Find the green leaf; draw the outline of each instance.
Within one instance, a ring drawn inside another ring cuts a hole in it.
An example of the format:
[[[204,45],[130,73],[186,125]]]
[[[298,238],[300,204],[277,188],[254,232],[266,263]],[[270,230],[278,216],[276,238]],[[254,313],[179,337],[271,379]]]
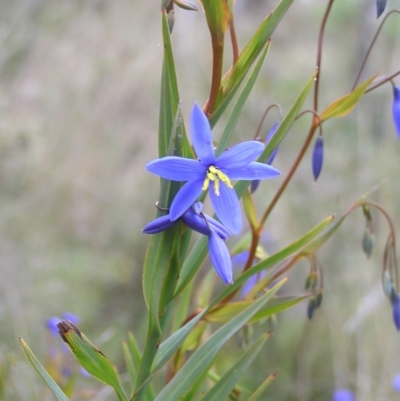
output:
[[[308,297],[308,295],[302,295],[304,296],[292,297],[279,297],[271,299],[267,306],[258,312],[250,319],[248,323],[253,323],[260,320],[283,311],[298,303]],[[211,322],[227,322],[250,305],[256,301],[252,300],[248,301],[231,302],[223,306],[214,308],[204,316],[204,320]]]
[[[167,156],[171,140],[171,136],[173,131],[173,127],[176,126],[176,117],[178,114],[178,108],[180,99],[171,43],[167,17],[164,9],[162,15],[162,27],[164,51],[164,56],[162,69],[161,90],[158,139],[159,147],[159,157]],[[192,151],[187,139],[184,127],[182,123],[182,145],[184,157],[193,157]]]
[[[172,299],[175,291],[176,283],[183,258],[187,249],[191,230],[185,230],[181,222],[176,225],[163,233],[151,236],[146,254],[143,271],[143,289],[145,301],[149,311],[148,330],[143,354],[147,357],[141,360],[137,373],[135,384],[136,400],[141,401],[147,393],[146,386],[142,386],[148,379],[161,336],[160,320],[168,304]],[[164,9],[162,15],[162,26],[164,49],[164,55],[162,75],[162,84],[160,108],[159,139],[159,157],[169,154],[181,155],[185,157],[193,157],[192,151],[187,139],[179,108],[179,97],[168,24]],[[180,183],[165,180],[161,180],[161,189],[159,205],[167,208],[180,187]]]
[[[293,242],[293,243],[252,267],[235,279],[234,283],[228,287],[215,299],[209,307],[210,310],[215,305],[216,305],[244,284],[252,276],[264,270],[266,270],[303,248],[334,220],[332,215],[321,222],[302,237]]]
[[[57,325],[60,335],[74,356],[84,369],[94,377],[100,381],[114,388],[118,396],[120,401],[127,401],[128,399],[123,390],[119,381],[119,378],[115,369],[104,354],[90,342],[87,338],[75,325],[68,321],[63,320]]]
[[[152,370],[153,372],[157,370],[163,366],[172,356],[179,348],[185,340],[186,338],[195,326],[201,319],[204,315],[205,311],[197,315],[177,331],[173,334],[159,346],[156,356],[154,360],[154,367]]]
[[[260,337],[250,348],[246,350],[242,356],[223,376],[203,397],[201,401],[221,401],[226,399],[246,370],[254,359],[259,353],[262,346],[270,335],[267,333]]]
[[[225,149],[228,142],[232,134],[234,128],[239,117],[240,113],[252,90],[263,65],[270,46],[270,42],[267,42],[261,52],[257,62],[252,72],[239,96],[237,101],[231,114],[220,141],[219,142],[216,153],[218,154]],[[232,100],[239,88],[242,81],[238,81],[227,96],[220,102],[217,108],[210,117],[209,121],[211,126],[213,128]]]
[[[227,73],[221,82],[224,96],[225,97],[242,81],[250,68],[270,38],[274,30],[290,6],[293,2],[293,0],[282,0],[267,18],[263,22],[257,31],[241,53],[236,63]]]
[[[314,82],[314,79],[316,75],[316,72],[314,72],[309,79],[296,100],[289,111],[280,124],[277,130],[271,139],[268,143],[264,151],[260,157],[258,161],[262,162],[266,161],[268,158],[283,139],[286,135],[297,117],[305,101]]]
[[[224,35],[227,29],[230,18],[230,14],[228,6],[226,1],[216,0],[200,0],[203,6],[211,36],[216,37],[223,42]]]
[[[275,371],[269,376],[267,378],[253,393],[246,401],[256,401],[261,398],[260,397],[262,394],[276,377],[277,376],[277,372]]]
[[[365,91],[368,87],[374,80],[379,74],[374,75],[365,81],[357,87],[350,93],[338,99],[325,109],[323,113],[320,116],[321,122],[334,117],[342,117],[350,113],[356,105],[363,95]]]
[[[122,344],[123,353],[126,366],[129,375],[130,381],[133,384],[135,380],[136,374],[136,369],[134,363],[133,358],[128,345],[125,341]]]
[[[214,333],[202,346],[197,349],[191,357],[156,397],[155,401],[177,401],[188,392],[197,381],[198,377],[208,370],[210,364],[217,353],[226,342],[230,338],[256,313],[260,310],[281,287],[286,280],[284,279],[273,287],[264,295],[246,309],[240,313],[233,319],[227,323]]]
[[[22,338],[19,338],[19,341],[24,352],[34,369],[38,374],[47,386],[53,393],[59,401],[69,401],[69,400],[62,390],[47,372],[37,359],[26,343],[24,341]]]

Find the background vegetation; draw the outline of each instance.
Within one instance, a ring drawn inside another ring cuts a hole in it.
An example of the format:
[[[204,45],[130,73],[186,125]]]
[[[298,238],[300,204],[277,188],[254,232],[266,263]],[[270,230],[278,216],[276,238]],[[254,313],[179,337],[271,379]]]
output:
[[[1,1],[0,33],[0,364],[10,357],[12,362],[4,400],[45,400],[37,377],[28,369],[16,339],[21,335],[34,346],[34,351],[44,359],[48,343],[45,322],[48,317],[69,311],[81,316],[81,327],[114,362],[121,364],[121,348],[115,346],[133,330],[141,339],[144,329],[144,307],[141,286],[141,268],[148,238],[139,231],[153,217],[159,179],[145,172],[145,164],[155,156],[162,51],[158,2],[97,0],[48,2],[40,0]],[[247,379],[257,380],[257,371],[270,372],[279,367],[279,375],[270,390],[270,399],[291,401],[328,400],[335,387],[356,387],[359,400],[396,400],[391,380],[400,370],[400,340],[392,321],[391,308],[380,286],[380,272],[387,227],[382,218],[374,221],[376,241],[373,255],[368,261],[360,250],[365,221],[360,211],[346,220],[339,233],[317,254],[324,271],[324,303],[311,322],[306,319],[306,302],[279,317],[274,333]],[[364,191],[378,186],[372,198],[386,206],[399,229],[400,218],[398,169],[400,144],[391,120],[392,89],[389,84],[367,95],[349,118],[324,124],[325,154],[323,171],[317,183],[313,183],[310,161],[303,164],[268,222],[268,236],[272,249],[278,249],[330,214],[342,214]],[[319,0],[296,1],[277,30],[263,72],[237,127],[236,140],[252,139],[263,112],[270,103],[278,103],[287,111],[314,68],[318,27],[326,2]],[[327,29],[321,77],[321,107],[350,90],[362,58],[378,26],[374,0],[336,0]],[[187,12],[177,9],[173,38],[183,112],[187,117],[195,100],[202,104],[208,96],[210,76],[210,42],[202,12]],[[364,78],[378,72],[388,75],[400,68],[399,18],[396,14],[388,21],[369,59]],[[263,0],[236,0],[236,29],[242,46],[277,1]],[[285,174],[305,135],[309,117],[303,117],[282,144],[274,164]],[[257,202],[268,202],[280,182],[264,182],[256,194]],[[291,274],[289,289],[302,292],[307,266]],[[109,399],[107,393],[97,393],[93,381],[95,400]],[[265,125],[265,134],[276,120],[271,115]],[[388,1],[389,8],[400,7],[400,1]]]

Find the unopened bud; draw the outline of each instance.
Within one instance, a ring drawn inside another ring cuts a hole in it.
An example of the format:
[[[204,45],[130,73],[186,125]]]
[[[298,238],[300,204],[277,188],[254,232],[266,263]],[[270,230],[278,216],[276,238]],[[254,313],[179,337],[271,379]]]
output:
[[[187,1],[174,0],[174,3],[179,7],[186,10],[193,11],[198,11],[197,7],[193,4],[191,2]]]
[[[386,6],[387,0],[376,0],[377,19],[378,18],[381,16],[384,11]]]
[[[392,115],[397,134],[400,138],[400,87],[393,86],[393,92],[394,98],[392,108]]]
[[[394,298],[393,296],[392,303],[392,305],[393,319],[397,330],[399,331],[400,329],[400,299],[398,294],[396,294]]]
[[[322,169],[324,152],[323,143],[323,138],[322,136],[318,136],[315,142],[315,143],[312,156],[312,168],[314,179],[315,182],[318,178]]]
[[[383,289],[385,294],[390,298],[392,298],[395,293],[394,287],[389,273],[387,270],[383,273],[382,279]]]
[[[373,249],[374,241],[374,236],[370,229],[367,227],[364,233],[362,240],[362,247],[363,251],[367,258],[369,258],[371,255]]]
[[[306,290],[311,289],[315,289],[316,286],[318,281],[318,277],[316,273],[317,272],[312,272],[306,277],[305,288]]]
[[[323,298],[323,294],[322,290],[319,290],[319,291],[315,297],[315,302],[314,300],[315,306],[315,308],[319,308],[321,306]]]
[[[313,297],[309,302],[308,304],[307,311],[307,315],[309,320],[311,320],[313,316],[315,309],[315,301]]]

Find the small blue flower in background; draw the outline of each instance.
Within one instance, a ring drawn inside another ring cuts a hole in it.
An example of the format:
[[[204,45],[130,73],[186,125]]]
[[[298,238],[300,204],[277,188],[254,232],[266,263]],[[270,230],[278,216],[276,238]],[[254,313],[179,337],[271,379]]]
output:
[[[62,319],[61,318],[53,316],[53,317],[48,318],[46,322],[46,326],[52,335],[56,336],[57,337],[59,336],[59,332],[57,326],[58,323],[63,319],[71,321],[74,324],[78,324],[80,320],[79,317],[69,312],[65,312],[62,316]]]
[[[275,123],[269,131],[265,140],[265,144],[268,144],[276,132],[279,126],[279,123]],[[270,165],[271,165],[278,151],[279,146],[277,146],[270,155],[265,163],[265,164]],[[251,183],[250,189],[251,193],[254,193],[257,189],[259,185],[260,181],[261,180],[253,180]]]
[[[241,293],[244,298],[259,280],[263,277],[264,277],[266,273],[267,272],[263,271],[259,273],[254,275],[246,281],[242,287]],[[233,268],[239,267],[243,268],[243,267],[246,263],[249,255],[249,251],[244,251],[237,254],[232,257],[232,264]],[[254,259],[253,264],[257,261],[255,260]]]
[[[377,0],[376,2],[377,18],[379,18],[382,14],[384,11],[386,6],[387,0]]]
[[[332,400],[333,401],[353,401],[355,400],[355,396],[353,392],[351,390],[345,389],[338,389],[333,393]]]
[[[265,146],[261,143],[256,141],[243,142],[223,152],[215,158],[211,129],[208,120],[199,106],[195,104],[192,110],[190,123],[192,141],[198,160],[190,159],[174,156],[169,156],[154,160],[146,166],[148,171],[165,179],[176,181],[187,181],[176,195],[171,205],[169,215],[170,221],[175,221],[184,214],[197,199],[203,191],[207,191],[209,187],[213,187],[209,192],[212,204],[217,215],[220,220],[232,234],[238,234],[242,227],[242,221],[239,201],[230,180],[256,180],[272,178],[280,174],[279,171],[267,165],[252,161],[259,157],[263,151]]]
[[[211,261],[217,273],[224,282],[228,284],[233,284],[232,264],[229,252],[224,242],[230,235],[230,232],[220,223],[211,217],[202,213],[202,202],[195,202],[183,215],[181,218],[184,224],[195,231],[207,236],[209,252]],[[141,231],[146,234],[154,234],[165,230],[177,223],[178,220],[171,221],[170,215],[164,215],[148,223]]]
[[[323,138],[322,136],[318,136],[315,142],[315,143],[312,156],[312,168],[314,179],[315,182],[318,178],[322,169],[324,152],[323,143]]]
[[[400,374],[398,374],[398,376],[397,374],[393,380],[393,387],[396,392],[400,393]]]
[[[394,86],[393,87],[393,92],[394,98],[392,108],[392,113],[393,119],[397,134],[400,138],[400,87]]]

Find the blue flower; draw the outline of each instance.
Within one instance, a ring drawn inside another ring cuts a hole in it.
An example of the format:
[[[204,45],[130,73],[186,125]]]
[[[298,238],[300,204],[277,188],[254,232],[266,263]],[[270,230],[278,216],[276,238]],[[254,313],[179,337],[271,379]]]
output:
[[[384,11],[386,6],[387,0],[377,0],[376,2],[377,18],[379,18]]]
[[[247,280],[244,284],[241,291],[242,296],[245,297],[257,283],[258,281],[266,275],[266,274],[265,270],[254,275]],[[239,267],[243,267],[246,263],[249,256],[249,251],[246,250],[241,252],[237,254],[232,257],[232,264],[234,268]],[[252,265],[256,264],[257,259],[255,258],[253,261]]]
[[[396,392],[400,393],[400,374],[397,374],[393,380],[393,387]]]
[[[58,317],[54,316],[49,318],[46,321],[46,326],[50,332],[50,333],[56,337],[59,337],[59,333],[57,325],[62,319]],[[68,320],[75,324],[78,324],[80,320],[79,317],[69,312],[65,312],[62,316],[63,316],[63,319]]]
[[[332,401],[354,401],[355,399],[354,393],[350,390],[346,389],[337,389],[333,394]]]
[[[314,180],[315,182],[318,178],[322,169],[324,152],[323,142],[323,138],[322,136],[318,136],[314,146],[312,157],[312,170],[313,172]]]
[[[276,132],[279,126],[279,123],[275,123],[269,131],[265,140],[265,144],[268,144]],[[278,151],[278,145],[272,152],[268,158],[266,162],[267,165],[272,165],[272,163]],[[253,180],[251,183],[250,189],[251,193],[254,193],[257,189],[259,185],[260,181],[260,180]]]
[[[393,86],[393,92],[394,98],[392,108],[392,113],[394,124],[398,135],[400,138],[400,87]]]
[[[146,166],[148,171],[165,179],[176,181],[187,181],[179,191],[171,204],[169,216],[171,221],[175,221],[184,214],[197,199],[203,191],[207,191],[211,186],[210,195],[212,204],[217,215],[220,220],[233,235],[239,233],[242,227],[242,222],[239,201],[230,180],[255,180],[271,178],[280,174],[278,170],[262,163],[253,162],[263,151],[265,146],[257,141],[250,141],[241,143],[223,152],[217,158],[214,153],[211,129],[207,118],[196,103],[192,110],[190,123],[193,146],[199,160],[190,159],[174,156],[169,156],[152,161]]]
[[[233,284],[232,265],[230,255],[224,241],[230,236],[230,232],[220,223],[211,217],[202,213],[202,206],[201,202],[195,202],[183,215],[181,219],[186,226],[208,237],[208,245],[211,261],[217,273],[224,282],[228,284]],[[148,223],[141,231],[146,234],[154,234],[165,230],[176,224],[179,220],[170,221],[170,215],[164,215]]]

